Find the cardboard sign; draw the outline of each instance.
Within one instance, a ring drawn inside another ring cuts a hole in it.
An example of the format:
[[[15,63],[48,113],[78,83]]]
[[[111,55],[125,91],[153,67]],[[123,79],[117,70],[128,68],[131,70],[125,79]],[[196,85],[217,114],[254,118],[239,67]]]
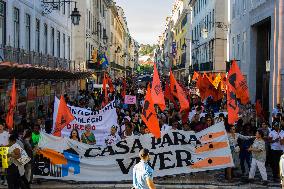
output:
[[[124,103],[127,104],[136,104],[136,96],[126,95],[125,94],[125,99]]]

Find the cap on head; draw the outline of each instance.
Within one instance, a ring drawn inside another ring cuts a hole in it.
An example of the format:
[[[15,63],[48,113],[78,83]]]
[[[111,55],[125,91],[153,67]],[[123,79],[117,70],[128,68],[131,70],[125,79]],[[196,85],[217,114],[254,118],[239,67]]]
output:
[[[140,158],[144,158],[148,156],[149,154],[149,150],[145,148],[144,148],[140,150],[139,155]]]

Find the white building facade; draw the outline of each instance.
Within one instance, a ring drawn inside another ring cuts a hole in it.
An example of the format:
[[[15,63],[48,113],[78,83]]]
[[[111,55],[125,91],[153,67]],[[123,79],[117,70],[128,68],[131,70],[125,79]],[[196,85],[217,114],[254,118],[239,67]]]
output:
[[[192,61],[194,70],[216,72],[224,72],[226,68],[227,55],[228,47],[227,43],[228,25],[228,1],[218,0],[191,0],[190,5],[192,8],[191,41],[192,45]]]
[[[0,3],[1,14],[0,19],[1,24],[0,33],[0,43],[1,47],[10,47],[16,49],[20,49],[29,52],[39,53],[68,60],[71,60],[71,23],[72,25],[70,15],[71,5],[67,4],[65,6],[61,6],[59,10],[55,10],[50,13],[43,8],[41,1],[33,0],[1,0]]]
[[[284,22],[284,2],[281,0],[253,0],[249,1],[245,0],[230,0],[230,7],[231,28],[230,33],[230,59],[236,59],[243,73],[247,79],[248,85],[250,92],[250,97],[252,102],[258,99],[262,101],[265,110],[271,112],[278,102],[283,104],[284,90],[284,59],[283,50],[284,40],[283,36]]]

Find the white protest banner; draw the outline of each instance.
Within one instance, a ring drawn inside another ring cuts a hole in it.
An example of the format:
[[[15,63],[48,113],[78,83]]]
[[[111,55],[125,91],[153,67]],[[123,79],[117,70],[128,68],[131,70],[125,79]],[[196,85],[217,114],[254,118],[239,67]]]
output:
[[[62,131],[62,136],[66,136],[69,137],[71,132],[74,128],[78,130],[80,135],[85,131],[85,127],[88,123],[89,124],[91,125],[91,129],[95,136],[97,145],[104,145],[105,143],[105,139],[110,133],[111,128],[113,125],[117,126],[117,115],[115,105],[115,101],[113,101],[108,104],[102,109],[98,111],[93,111],[86,109],[78,107],[68,105],[69,108],[72,114],[75,118],[75,120],[68,124]],[[59,100],[58,98],[55,98],[54,107],[54,112],[58,112]],[[55,121],[58,113],[54,113],[53,116],[53,129],[55,126]]]
[[[125,99],[124,103],[127,104],[136,104],[136,96],[129,95],[125,95]]]
[[[162,137],[158,140],[150,134],[138,136],[133,136],[119,142],[115,145],[104,147],[92,146],[75,141],[68,138],[61,138],[42,133],[39,145],[40,150],[34,161],[35,169],[33,174],[40,178],[69,180],[80,181],[115,181],[132,180],[132,170],[135,164],[139,162],[139,158],[138,154],[141,148],[145,148],[149,149],[151,157],[150,164],[154,169],[154,177],[160,176],[171,175],[219,169],[233,166],[233,161],[226,131],[223,122],[221,122],[208,128],[198,133],[191,131],[170,131],[166,133],[162,133]]]

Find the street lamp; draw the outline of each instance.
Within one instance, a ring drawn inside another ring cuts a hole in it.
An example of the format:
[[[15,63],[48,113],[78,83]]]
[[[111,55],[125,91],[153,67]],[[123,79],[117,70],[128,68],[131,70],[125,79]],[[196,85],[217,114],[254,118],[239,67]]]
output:
[[[60,10],[58,9],[62,6],[65,6],[66,3],[71,4],[71,3],[75,3],[75,7],[70,16],[71,16],[72,23],[75,25],[79,25],[81,15],[76,6],[77,4],[77,2],[72,0],[56,0],[58,1],[50,0],[42,0],[42,8],[44,9],[42,13],[44,14],[48,14],[52,12],[54,10]]]
[[[81,15],[80,14],[76,6],[77,4],[77,2],[75,2],[75,7],[70,16],[71,16],[72,23],[75,25],[79,25]]]

